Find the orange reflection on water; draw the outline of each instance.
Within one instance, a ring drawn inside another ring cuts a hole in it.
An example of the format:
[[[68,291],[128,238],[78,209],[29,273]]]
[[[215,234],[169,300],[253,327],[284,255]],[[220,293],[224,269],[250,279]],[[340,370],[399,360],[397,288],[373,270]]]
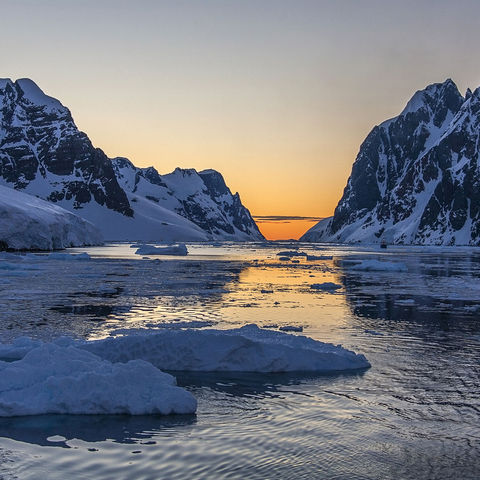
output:
[[[291,325],[304,327],[306,335],[326,341],[338,341],[338,330],[350,317],[350,310],[345,300],[345,293],[343,288],[333,292],[313,290],[310,284],[328,282],[342,284],[340,273],[330,271],[331,261],[309,266],[304,259],[299,258],[300,263],[298,267],[282,265],[277,261],[247,268],[242,271],[234,285],[227,285],[229,292],[222,297],[222,321],[244,324],[255,323],[260,326],[276,325],[280,326]]]

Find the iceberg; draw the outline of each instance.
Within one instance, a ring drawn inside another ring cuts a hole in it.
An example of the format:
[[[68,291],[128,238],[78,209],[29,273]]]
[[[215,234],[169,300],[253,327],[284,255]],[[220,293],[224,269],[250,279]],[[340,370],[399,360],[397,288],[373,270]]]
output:
[[[171,246],[157,247],[151,245],[143,244],[144,245],[139,245],[134,254],[141,255],[167,255],[184,256],[188,254],[187,248],[184,244],[180,244]]]

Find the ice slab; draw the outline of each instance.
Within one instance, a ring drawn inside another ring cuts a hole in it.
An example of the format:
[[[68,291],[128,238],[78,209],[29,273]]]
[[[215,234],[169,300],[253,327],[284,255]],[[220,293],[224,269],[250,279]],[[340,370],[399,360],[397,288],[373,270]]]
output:
[[[222,371],[255,372],[328,372],[361,369],[371,367],[365,356],[346,349],[341,346],[321,342],[307,337],[263,329],[255,325],[247,325],[237,329],[226,330],[210,329],[206,330],[190,329],[183,330],[167,329],[134,330],[130,334],[124,329],[125,335],[93,341],[76,341],[64,337],[53,341],[59,345],[69,345],[86,350],[110,362],[125,362],[138,359],[146,361],[163,370],[180,371]],[[43,344],[39,341],[21,337],[11,344],[0,344],[0,359],[17,359]]]
[[[328,372],[366,368],[370,366],[366,358],[342,347],[314,340],[310,338],[262,329],[255,325],[247,325],[238,329],[224,330],[156,330],[139,335],[131,335],[83,343],[82,347],[99,356],[113,362],[125,362],[132,359],[143,359],[164,370],[199,371],[287,372],[300,371]]]
[[[188,254],[187,248],[184,244],[180,244],[171,246],[157,247],[150,245],[145,244],[139,246],[134,254],[141,255],[167,255],[184,256]]]
[[[20,360],[9,362],[0,361],[0,417],[46,414],[129,414],[133,415],[156,414],[183,414],[194,413],[196,409],[196,400],[189,392],[177,386],[174,377],[159,370],[144,360],[133,360],[126,363],[113,363],[72,345],[64,346],[52,343],[35,346]]]

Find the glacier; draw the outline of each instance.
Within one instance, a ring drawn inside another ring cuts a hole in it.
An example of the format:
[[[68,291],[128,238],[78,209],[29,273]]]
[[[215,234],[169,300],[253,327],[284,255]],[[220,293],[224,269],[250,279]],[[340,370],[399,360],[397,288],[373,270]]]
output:
[[[103,242],[101,234],[93,225],[74,214],[58,206],[35,197],[0,185],[0,245],[3,250],[52,250],[78,246],[98,245]]]

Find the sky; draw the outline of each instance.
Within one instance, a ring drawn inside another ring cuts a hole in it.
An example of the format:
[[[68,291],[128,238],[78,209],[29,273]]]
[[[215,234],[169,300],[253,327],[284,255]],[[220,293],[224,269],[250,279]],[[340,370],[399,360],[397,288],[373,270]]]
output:
[[[17,78],[28,77],[70,109],[78,127],[111,157],[126,156],[141,168],[152,165],[161,173],[168,173],[176,167],[220,170],[232,191],[238,191],[244,204],[258,220],[260,228],[269,239],[296,238],[314,224],[316,219],[332,215],[341,196],[360,145],[373,126],[399,113],[413,93],[429,84],[453,78],[461,92],[480,85],[480,64],[477,53],[480,42],[480,2],[476,0],[401,0],[135,0],[0,0],[2,23],[2,47],[0,51],[0,77]]]

